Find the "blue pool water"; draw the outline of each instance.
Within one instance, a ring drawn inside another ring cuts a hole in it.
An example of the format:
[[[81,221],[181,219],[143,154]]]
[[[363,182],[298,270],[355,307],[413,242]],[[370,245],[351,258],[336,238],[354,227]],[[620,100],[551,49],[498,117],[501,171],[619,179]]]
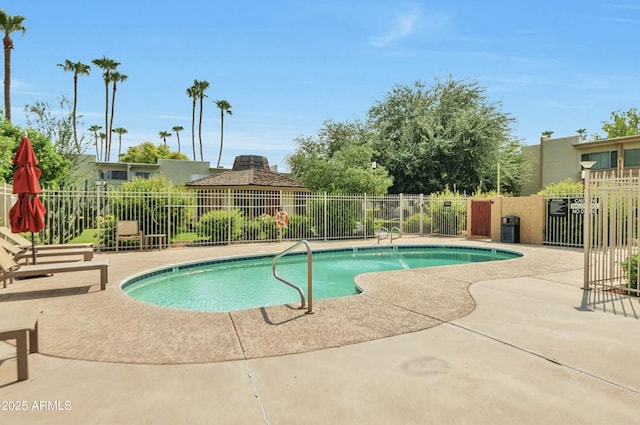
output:
[[[228,311],[291,303],[299,303],[300,299],[298,292],[274,278],[272,272],[273,255],[262,255],[217,259],[176,265],[136,276],[123,282],[122,288],[125,293],[139,300],[168,307],[202,311]],[[402,246],[366,247],[313,251],[313,299],[329,298],[357,294],[359,291],[354,282],[355,276],[362,273],[510,259],[522,256],[516,252],[500,249],[434,245],[400,245]],[[300,286],[306,294],[307,278],[307,252],[293,252],[279,259],[277,269],[281,277]]]

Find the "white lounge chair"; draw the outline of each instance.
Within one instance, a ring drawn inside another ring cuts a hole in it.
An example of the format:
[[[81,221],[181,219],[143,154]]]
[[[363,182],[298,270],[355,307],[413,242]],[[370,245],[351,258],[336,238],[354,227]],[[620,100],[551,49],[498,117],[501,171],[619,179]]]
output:
[[[28,265],[19,265],[5,249],[0,249],[0,279],[3,283],[4,288],[6,288],[8,279],[11,282],[14,278],[23,277],[29,277],[66,272],[96,270],[100,270],[100,282],[101,290],[105,290],[108,279],[108,261],[98,260],[71,262]]]
[[[23,237],[22,235],[14,233],[7,227],[0,226],[0,235],[10,242],[22,248],[27,249],[31,249],[33,245],[31,241]],[[42,244],[36,245],[36,249],[40,250],[51,249],[59,249],[66,248],[64,249],[75,248],[93,248],[93,243],[82,243],[78,244]]]
[[[93,259],[94,252],[92,248],[70,248],[69,249],[65,248],[55,249],[44,249],[42,250],[38,248],[35,251],[36,262],[40,263],[45,262],[60,262],[62,257],[81,257],[83,261],[89,261]],[[32,260],[34,256],[32,249],[25,249],[13,244],[5,239],[0,238],[0,247],[6,250],[18,262],[23,259],[27,265]],[[71,261],[67,259],[66,261]]]

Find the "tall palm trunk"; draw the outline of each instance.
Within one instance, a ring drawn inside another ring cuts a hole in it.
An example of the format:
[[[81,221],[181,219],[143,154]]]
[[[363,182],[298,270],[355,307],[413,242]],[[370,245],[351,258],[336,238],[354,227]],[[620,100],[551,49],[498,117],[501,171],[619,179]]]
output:
[[[13,48],[13,42],[8,34],[3,38],[4,50],[4,72],[5,76],[4,81],[4,97],[5,115],[7,122],[11,122],[11,107],[10,96],[11,74],[11,51]]]
[[[203,153],[202,132],[202,128],[203,106],[203,101],[204,97],[201,93],[200,98],[200,103],[199,120],[198,131],[199,137],[200,159],[202,162],[203,160]]]
[[[111,108],[111,113],[109,127],[107,133],[107,137],[106,158],[106,162],[110,162],[111,140],[111,135],[113,123],[115,106],[115,99],[117,82],[114,78],[113,83],[112,91]]]
[[[195,120],[196,100],[194,96],[193,100],[192,113],[192,121],[191,125],[192,131],[192,142],[193,160],[196,161],[196,157],[195,138]]]
[[[109,82],[110,78],[108,70],[104,75],[105,85],[105,132],[107,132],[109,128]],[[105,142],[104,151],[104,155],[103,159],[108,162],[106,144]],[[106,136],[107,140],[108,142],[108,136]],[[102,143],[101,145],[101,152],[102,150]]]
[[[220,147],[218,159],[217,163],[216,168],[219,168],[223,149],[223,141],[224,121],[224,111],[225,110],[221,109],[221,132]]]
[[[77,96],[78,76],[77,72],[74,76],[74,88],[73,107],[72,118],[74,143],[76,148],[76,152],[79,154],[81,153],[81,149],[78,141],[77,134],[77,119],[76,115],[77,111]]]

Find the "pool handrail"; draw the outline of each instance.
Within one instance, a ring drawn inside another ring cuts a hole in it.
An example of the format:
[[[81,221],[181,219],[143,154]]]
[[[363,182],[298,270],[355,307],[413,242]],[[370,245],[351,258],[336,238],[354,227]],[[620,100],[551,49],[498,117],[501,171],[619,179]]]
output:
[[[402,234],[400,228],[396,226],[393,226],[389,234],[390,234],[390,241],[391,245],[393,242],[394,236],[393,238],[394,233],[394,229],[396,232],[397,230],[398,238],[402,237]]]
[[[383,239],[387,239],[389,236],[389,232],[387,228],[383,226],[382,226],[378,229],[377,234],[378,244],[380,244],[380,240]],[[384,232],[384,237],[380,235]]]
[[[312,314],[312,261],[312,251],[309,242],[305,240],[301,240],[274,257],[272,263],[272,272],[275,278],[280,281],[297,290],[301,298],[301,309],[305,308],[305,304],[307,307],[307,314]],[[307,271],[308,301],[306,304],[304,293],[300,287],[279,276],[276,270],[277,260],[281,257],[303,244],[305,245],[307,252]]]

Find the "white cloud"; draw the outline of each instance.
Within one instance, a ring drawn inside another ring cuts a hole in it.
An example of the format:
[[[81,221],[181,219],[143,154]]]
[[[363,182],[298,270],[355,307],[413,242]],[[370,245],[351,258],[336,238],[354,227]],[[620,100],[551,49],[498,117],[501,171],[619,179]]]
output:
[[[438,14],[432,14],[428,16],[424,16],[422,10],[418,8],[414,8],[397,16],[390,29],[384,34],[380,36],[374,37],[370,40],[370,44],[374,47],[379,48],[384,48],[390,46],[398,41],[413,35],[420,31],[437,32],[442,30],[448,25],[449,19],[448,15]]]
[[[418,8],[399,16],[394,23],[391,29],[385,34],[371,39],[371,43],[374,47],[383,48],[388,46],[399,40],[409,36],[415,31],[418,22],[422,16],[422,12]]]

